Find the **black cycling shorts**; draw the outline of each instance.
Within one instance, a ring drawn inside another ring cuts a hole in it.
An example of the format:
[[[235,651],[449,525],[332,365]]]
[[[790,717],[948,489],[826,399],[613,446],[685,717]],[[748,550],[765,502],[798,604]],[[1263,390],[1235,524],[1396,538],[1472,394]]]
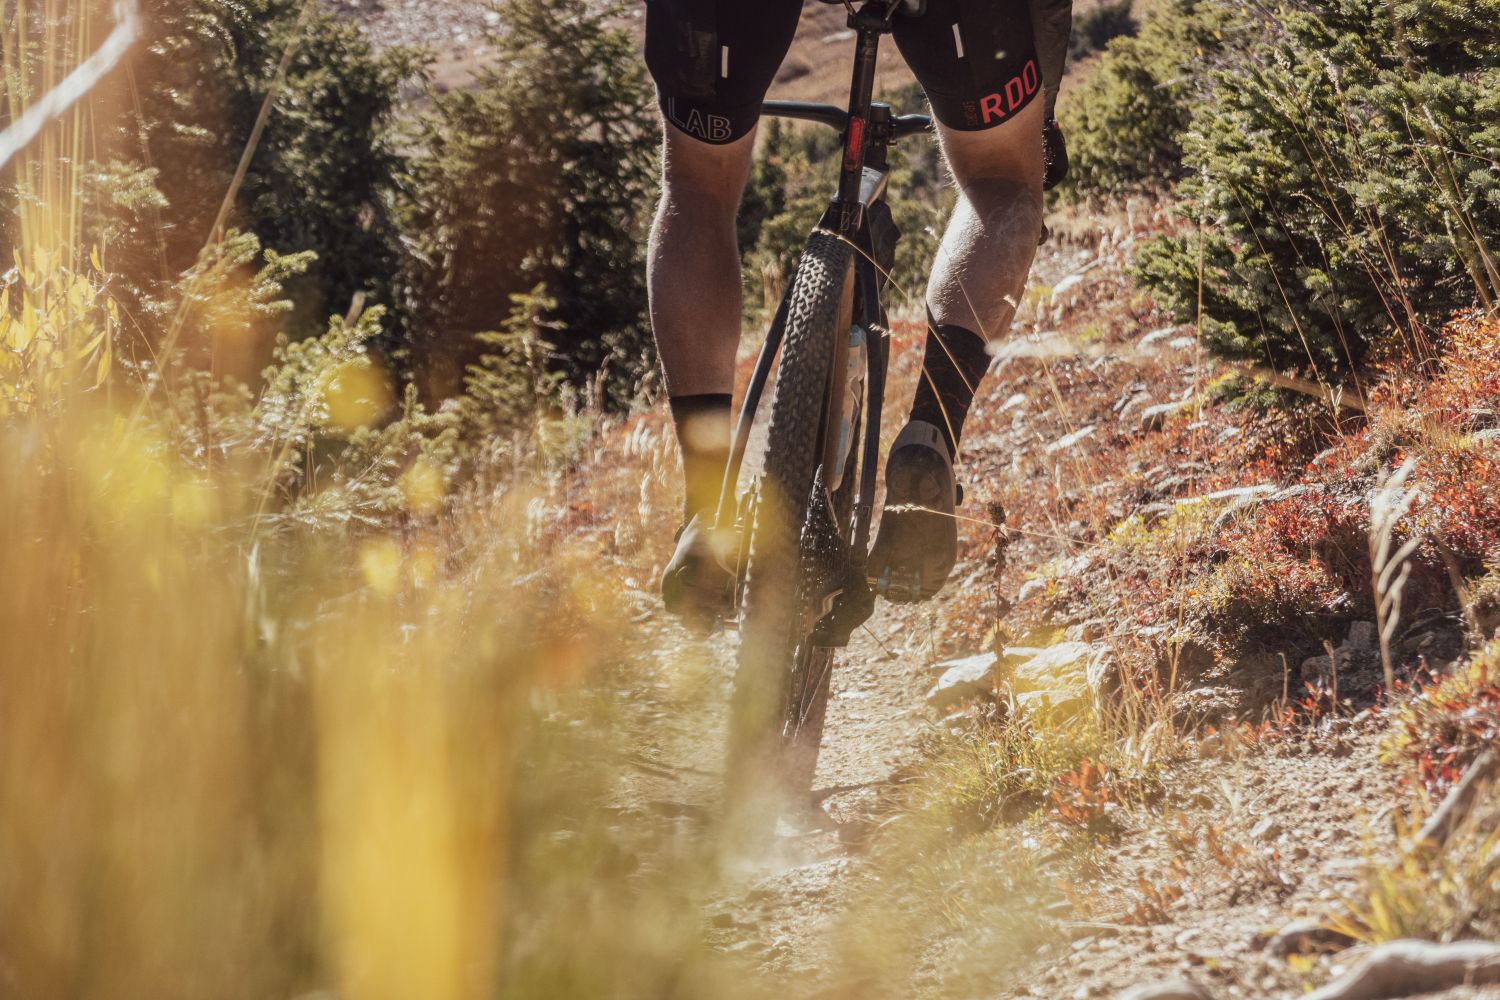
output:
[[[656,84],[664,118],[681,131],[712,144],[726,144],[748,134],[759,119],[761,103],[790,47],[804,0],[647,0],[646,60]],[[954,130],[979,131],[1002,124],[1043,91],[1028,0],[929,0],[926,13],[919,17],[897,16],[893,31],[899,49],[927,95],[937,119]]]

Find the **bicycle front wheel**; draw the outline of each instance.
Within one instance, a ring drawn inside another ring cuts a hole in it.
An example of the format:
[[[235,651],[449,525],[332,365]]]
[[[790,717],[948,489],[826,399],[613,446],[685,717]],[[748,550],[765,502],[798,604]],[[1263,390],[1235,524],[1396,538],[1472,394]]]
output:
[[[779,373],[770,408],[763,473],[754,485],[744,581],[739,604],[740,645],[732,711],[727,792],[733,812],[750,825],[765,825],[811,790],[826,707],[832,650],[812,646],[809,639],[824,607],[823,581],[813,569],[812,553],[803,552],[803,538],[820,484],[819,468],[827,462],[841,407],[854,286],[852,248],[830,232],[813,234],[802,255],[790,293]]]

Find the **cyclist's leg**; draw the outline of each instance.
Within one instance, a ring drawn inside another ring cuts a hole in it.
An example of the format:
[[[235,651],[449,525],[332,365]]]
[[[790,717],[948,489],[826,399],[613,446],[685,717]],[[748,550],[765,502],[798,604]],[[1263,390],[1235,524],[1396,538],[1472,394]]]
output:
[[[933,0],[925,17],[905,23],[896,38],[932,102],[945,155],[960,195],[935,261],[926,294],[930,325],[926,354],[909,424],[899,437],[887,463],[887,501],[870,561],[871,574],[894,599],[920,600],[933,595],[946,579],[956,558],[956,488],[952,467],[966,415],[988,363],[986,341],[1004,335],[1019,303],[1041,228],[1043,156],[1041,83],[1026,0]]]
[[[927,306],[938,328],[952,325],[970,330],[986,341],[1004,337],[1015,312],[1035,253],[1042,215],[1042,101],[1034,101],[1003,124],[983,132],[961,131],[939,125],[944,153],[960,195],[933,265],[927,293]]]
[[[647,0],[647,63],[657,84],[664,124],[662,195],[647,251],[650,312],[681,452],[686,486],[684,528],[661,585],[667,609],[687,613],[712,612],[725,596],[728,576],[716,558],[703,515],[717,503],[729,448],[734,359],[740,334],[741,277],[735,218],[749,171],[761,102],[791,42],[800,12],[800,0],[746,4],[741,0]]]
[[[952,454],[978,377],[986,365],[983,343],[1004,333],[1023,288],[1041,225],[1043,80],[1032,28],[1030,0],[930,0],[925,16],[898,21],[896,37],[904,56],[928,94],[959,197],[931,274],[927,298],[933,329],[914,416],[940,426]]]
[[[730,435],[730,399],[736,350],[740,335],[741,297],[740,257],[736,237],[736,214],[752,157],[754,131],[729,145],[708,145],[668,126],[663,146],[662,194],[647,250],[650,315],[682,451],[687,491],[685,506],[687,518],[716,502]]]
[[[662,196],[653,227],[648,254],[648,282],[651,318],[683,454],[688,489],[686,504],[688,518],[716,501],[729,435],[733,364],[740,331],[741,281],[735,219],[750,165],[760,105],[791,42],[800,12],[800,0],[746,4],[741,0],[647,0],[646,59],[657,86],[664,123]]]

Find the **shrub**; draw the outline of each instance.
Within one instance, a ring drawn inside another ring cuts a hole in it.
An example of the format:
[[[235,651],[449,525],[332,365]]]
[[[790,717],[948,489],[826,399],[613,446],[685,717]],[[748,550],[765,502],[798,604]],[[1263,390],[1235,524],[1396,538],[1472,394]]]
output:
[[[1076,62],[1104,49],[1115,38],[1135,35],[1139,26],[1132,13],[1132,0],[1117,0],[1117,2],[1107,3],[1075,18],[1069,43],[1068,58],[1070,62]]]
[[[1440,795],[1456,782],[1481,751],[1493,747],[1500,736],[1500,643],[1491,642],[1448,676],[1418,687],[1396,713],[1396,726],[1385,750],[1413,764],[1417,780],[1430,792]]]
[[[414,165],[404,223],[414,250],[407,289],[413,322],[424,334],[424,370],[430,394],[443,397],[459,390],[465,368],[482,350],[473,336],[498,329],[510,313],[512,296],[540,288],[555,305],[548,317],[557,351],[550,362],[579,384],[600,376],[616,401],[629,400],[637,379],[653,366],[644,277],[644,242],[655,195],[657,118],[631,34],[611,24],[612,10],[579,0],[537,5],[514,1],[500,4],[494,59],[471,89],[435,95],[412,140],[426,152]]]
[[[1188,124],[1193,106],[1204,97],[1207,69],[1224,48],[1224,31],[1230,23],[1229,13],[1215,0],[1172,0],[1153,9],[1142,24],[1139,35],[1112,39],[1088,80],[1060,106],[1059,115],[1069,140],[1070,164],[1068,190],[1082,194],[1116,195],[1163,188],[1183,175],[1182,151],[1179,137]]]
[[[1500,279],[1484,241],[1500,228],[1500,176],[1492,166],[1500,149],[1500,27],[1500,2],[1485,0],[1464,13],[1449,5],[1389,5],[1371,0],[1328,0],[1292,8],[1265,25],[1271,35],[1211,77],[1211,86],[1183,140],[1186,178],[1178,189],[1183,211],[1201,233],[1161,238],[1141,255],[1138,274],[1180,318],[1197,320],[1205,345],[1221,356],[1312,372],[1325,381],[1342,382],[1360,367],[1385,330],[1399,331],[1407,349],[1427,353],[1431,330],[1455,308],[1500,294]]]
[[[301,20],[301,0],[148,0],[144,13],[149,41],[129,68],[139,100],[125,116],[97,111],[100,121],[116,123],[106,134],[102,160],[92,175],[95,211],[90,224],[113,244],[112,267],[156,307],[202,251],[285,50],[297,46],[227,223],[256,235],[264,245],[284,251],[311,251],[317,258],[288,289],[299,307],[291,323],[302,334],[321,328],[328,312],[345,312],[357,291],[392,304],[401,245],[388,207],[403,160],[392,138],[392,125],[401,83],[417,68],[414,56],[402,50],[375,53],[354,23],[313,6]],[[126,89],[122,79],[95,91],[101,103]]]

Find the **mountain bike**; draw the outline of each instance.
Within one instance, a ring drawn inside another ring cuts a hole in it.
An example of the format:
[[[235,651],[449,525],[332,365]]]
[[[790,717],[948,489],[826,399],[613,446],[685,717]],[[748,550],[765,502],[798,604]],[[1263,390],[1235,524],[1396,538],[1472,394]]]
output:
[[[887,203],[887,151],[897,140],[932,131],[928,115],[895,115],[889,105],[872,100],[878,46],[897,16],[920,16],[926,0],[869,0],[857,8],[848,0],[824,0],[846,5],[856,42],[849,107],[789,101],[765,101],[765,114],[825,124],[842,132],[842,161],[836,194],[806,242],[793,279],[781,301],[749,382],[738,418],[715,525],[737,540],[734,600],[740,641],[731,717],[728,786],[732,807],[762,824],[810,793],[825,719],[834,654],[873,613],[876,596],[865,576],[877,479],[889,335],[882,299],[900,236]],[[763,466],[744,491],[738,485],[756,416],[763,416]],[[775,384],[769,400],[763,400],[775,370]]]

